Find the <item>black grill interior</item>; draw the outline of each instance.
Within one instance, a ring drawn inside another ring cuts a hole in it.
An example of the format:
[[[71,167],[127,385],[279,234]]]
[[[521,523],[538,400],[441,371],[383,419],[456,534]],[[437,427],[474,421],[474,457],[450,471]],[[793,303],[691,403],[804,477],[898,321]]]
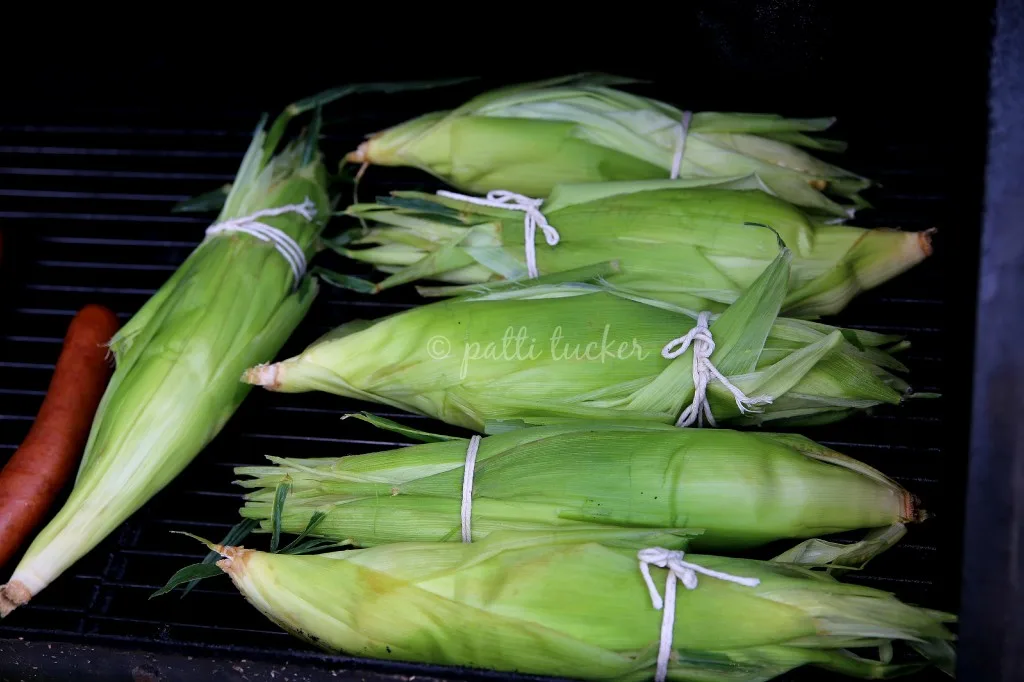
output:
[[[849,579],[889,590],[914,603],[956,611],[958,606],[961,527],[984,130],[984,105],[980,82],[951,108],[940,109],[941,92],[923,101],[910,78],[923,60],[873,73],[893,99],[873,102],[869,88],[822,94],[802,89],[827,66],[795,67],[798,81],[766,98],[748,70],[756,55],[732,45],[714,53],[717,65],[739,68],[738,86],[725,93],[706,78],[692,91],[668,81],[644,91],[697,108],[770,109],[793,115],[839,114],[838,132],[852,147],[840,162],[881,182],[869,197],[878,209],[865,211],[855,223],[917,230],[936,226],[935,255],[915,270],[861,297],[835,320],[844,325],[907,335],[913,345],[905,356],[916,390],[942,392],[943,399],[915,401],[803,433],[881,469],[917,494],[935,518],[911,530],[904,542]],[[56,108],[37,103],[0,112],[0,224],[4,233],[0,293],[0,465],[13,452],[27,431],[43,397],[66,327],[75,311],[88,302],[104,303],[126,321],[198,243],[208,219],[169,212],[174,202],[231,180],[259,112],[243,95],[229,108],[184,96],[169,108],[147,91],[140,101],[83,102],[80,107]],[[460,676],[466,673],[328,657],[289,637],[246,605],[224,578],[205,581],[187,598],[146,599],[176,570],[205,554],[194,541],[168,532],[177,529],[219,540],[237,519],[238,492],[232,484],[232,466],[257,462],[265,455],[331,456],[397,446],[397,438],[339,416],[367,406],[322,394],[286,395],[255,391],[224,430],[183,475],[51,587],[0,625],[0,637],[158,649],[175,654],[324,661],[417,675]],[[370,96],[342,103],[329,116],[325,148],[335,160],[365,134],[423,111],[456,103],[479,86],[391,97]],[[281,354],[290,355],[331,327],[353,318],[381,316],[420,302],[408,287],[373,299],[325,286],[313,309]],[[359,192],[364,199],[397,188],[437,187],[419,173],[372,168]],[[353,73],[322,73],[304,90],[275,93],[266,108],[340,80],[366,78]],[[439,428],[436,423],[381,408],[374,411],[425,428]],[[323,261],[365,276],[370,271],[323,254]],[[788,679],[822,679],[814,670],[794,673]],[[824,49],[816,42],[787,48],[791,52]],[[704,27],[723,18],[703,15]]]

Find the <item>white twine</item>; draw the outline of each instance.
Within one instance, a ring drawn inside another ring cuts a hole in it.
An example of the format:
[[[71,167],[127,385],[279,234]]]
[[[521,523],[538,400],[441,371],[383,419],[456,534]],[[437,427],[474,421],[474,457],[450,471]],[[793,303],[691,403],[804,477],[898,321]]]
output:
[[[462,491],[461,519],[462,541],[467,544],[472,542],[471,522],[473,485],[476,459],[478,450],[481,440],[480,436],[476,435],[471,437],[467,451],[464,472]]]
[[[252,236],[265,242],[271,243],[280,254],[288,263],[292,271],[296,286],[307,269],[307,261],[303,250],[296,241],[283,231],[258,221],[259,218],[272,217],[295,212],[310,222],[315,218],[317,211],[314,203],[307,196],[302,204],[290,204],[278,207],[259,210],[249,215],[213,225],[206,229],[207,237],[233,232],[241,232]]]
[[[668,550],[659,546],[638,551],[640,570],[648,589],[654,609],[663,611],[655,681],[660,682],[666,680],[669,660],[672,650],[673,632],[675,615],[676,581],[681,582],[687,589],[692,590],[698,586],[697,573],[749,587],[757,587],[760,583],[759,579],[736,576],[706,568],[699,565],[684,561],[684,552]],[[650,573],[650,565],[668,569],[664,599],[659,593]]]
[[[710,358],[715,349],[715,344],[707,322],[712,314],[708,311],[699,312],[696,326],[683,336],[672,340],[662,348],[662,356],[667,359],[675,359],[683,354],[693,344],[693,366],[692,373],[695,392],[693,402],[681,413],[675,425],[679,427],[688,427],[696,421],[699,427],[703,427],[705,416],[710,426],[717,426],[712,414],[707,396],[707,387],[712,376],[722,383],[732,394],[741,414],[756,411],[751,407],[772,403],[772,397],[765,395],[750,398],[716,369]]]
[[[549,246],[556,246],[559,242],[560,236],[557,230],[549,224],[540,207],[543,203],[544,199],[535,199],[509,191],[499,190],[489,191],[485,199],[442,190],[437,195],[483,206],[521,211],[525,213],[524,224],[526,262],[529,278],[536,278],[539,274],[536,263],[535,237],[537,227],[541,229]]]
[[[692,111],[684,111],[682,115],[680,124],[677,127],[678,134],[672,165],[670,179],[677,179],[679,176],[689,128],[693,114]]]

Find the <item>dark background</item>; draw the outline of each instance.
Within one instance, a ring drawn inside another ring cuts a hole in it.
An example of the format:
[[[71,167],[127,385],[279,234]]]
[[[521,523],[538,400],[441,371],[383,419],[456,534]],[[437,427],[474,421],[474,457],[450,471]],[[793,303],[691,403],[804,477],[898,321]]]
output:
[[[940,390],[947,398],[885,410],[806,434],[876,466],[920,495],[937,516],[855,578],[930,607],[958,610],[969,403],[974,320],[987,120],[987,74],[991,25],[986,2],[944,11],[923,3],[737,2],[700,2],[657,16],[556,19],[441,17],[444,28],[390,27],[386,8],[372,21],[345,10],[344,22],[291,31],[287,16],[255,33],[246,29],[193,32],[185,38],[117,39],[51,39],[65,50],[20,54],[6,77],[0,117],[0,226],[5,232],[0,308],[0,464],[22,439],[36,411],[71,313],[89,300],[108,304],[126,320],[201,238],[204,219],[167,216],[173,201],[230,180],[257,116],[320,89],[346,82],[484,75],[479,85],[392,97],[368,96],[341,101],[328,112],[325,149],[336,159],[363,135],[429,109],[450,107],[489,85],[597,69],[652,80],[638,90],[692,109],[771,111],[797,116],[839,115],[836,134],[852,144],[840,163],[882,182],[869,196],[877,207],[854,222],[867,226],[938,227],[936,254],[918,269],[856,300],[836,323],[907,334],[915,345],[906,358],[917,390]],[[424,676],[429,670],[324,657],[278,631],[222,583],[210,581],[182,602],[173,596],[149,603],[145,597],[177,568],[202,555],[192,543],[167,533],[171,528],[220,536],[237,517],[230,465],[258,461],[263,454],[335,455],[383,448],[389,436],[337,421],[338,414],[365,406],[325,396],[282,396],[255,392],[224,431],[183,476],[33,603],[0,624],[0,679],[62,679],[73,669],[112,679],[148,664],[166,679],[263,679],[271,671],[253,660],[292,665],[352,666]],[[406,289],[371,300],[327,289],[282,355],[296,351],[325,329],[353,317],[376,317],[418,302]],[[64,649],[57,642],[142,649],[166,656],[217,656],[220,669],[192,667],[188,659],[116,657],[95,649]],[[434,186],[416,172],[373,169],[362,196],[408,186]],[[814,670],[795,674],[792,679],[821,680]]]
[[[441,10],[420,21],[387,5],[339,8],[339,17],[293,18],[283,13],[254,24],[211,21],[184,31],[169,20],[115,31],[89,26],[87,30],[42,34],[42,49],[27,54],[11,40],[2,47],[12,66],[3,79],[9,107],[158,106],[169,112],[195,113],[200,106],[215,110],[276,109],[317,89],[347,82],[487,74],[501,81],[526,80],[585,70],[601,70],[655,80],[679,93],[679,103],[717,102],[720,107],[744,105],[771,110],[886,112],[895,115],[929,112],[953,131],[984,128],[984,105],[993,1],[967,2],[953,10],[919,0],[836,3],[817,0],[698,0],[665,10],[582,12],[536,16],[524,8],[517,14]]]

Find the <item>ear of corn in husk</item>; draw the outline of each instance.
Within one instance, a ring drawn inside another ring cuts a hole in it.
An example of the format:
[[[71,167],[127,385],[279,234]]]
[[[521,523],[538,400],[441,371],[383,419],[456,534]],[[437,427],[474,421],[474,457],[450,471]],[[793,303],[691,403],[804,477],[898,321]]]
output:
[[[109,343],[118,364],[96,415],[74,487],[65,505],[35,539],[6,586],[0,589],[0,614],[5,615],[37,594],[172,480],[222,428],[251,389],[237,380],[241,371],[254,363],[272,359],[308,310],[317,292],[317,283],[307,275],[296,282],[289,264],[271,243],[237,231],[208,237]],[[316,206],[314,217],[294,212],[260,218],[262,222],[288,234],[310,259],[330,211],[326,172],[316,145],[317,125],[305,137],[277,150],[284,123],[299,111],[288,111],[268,133],[260,123],[231,188],[197,203],[224,203],[217,222],[243,217],[260,210],[292,205]]]
[[[867,229],[817,222],[795,207],[756,188],[758,178],[743,178],[724,182],[713,180],[646,181],[557,186],[541,209],[549,223],[557,229],[560,241],[552,248],[541,241],[534,247],[540,275],[562,272],[614,259],[622,268],[607,279],[620,288],[694,309],[721,311],[755,280],[778,252],[773,234],[751,223],[771,226],[794,251],[784,315],[806,317],[839,312],[855,295],[905,271],[931,254],[930,232],[907,233],[886,229]],[[360,287],[375,292],[412,281],[428,279],[466,285],[462,287],[420,287],[425,295],[461,294],[478,283],[527,278],[522,211],[481,206],[466,201],[415,192],[397,192],[377,203],[351,205],[345,213],[370,223],[370,229],[345,232],[335,248],[345,256],[370,263],[391,275],[376,285]]]
[[[557,184],[669,178],[682,137],[683,111],[665,103],[609,87],[635,82],[625,78],[585,75],[501,88],[478,96],[455,110],[426,114],[373,135],[346,158],[352,162],[388,166],[412,166],[431,173],[463,191],[482,194],[499,189],[545,198]],[[846,218],[866,203],[857,194],[872,184],[867,179],[820,160],[801,148],[839,152],[845,145],[807,135],[830,128],[834,118],[792,119],[770,114],[702,112],[691,116],[678,177],[733,177],[757,173],[774,194],[816,212]]]
[[[695,327],[695,313],[669,304],[640,298],[602,285],[566,283],[531,286],[439,302],[387,317],[372,324],[350,324],[333,331],[293,358],[248,370],[242,379],[281,392],[323,391],[389,405],[435,417],[460,426],[490,432],[510,427],[569,419],[641,419],[673,423],[694,397],[693,348],[671,361],[661,355],[665,345]],[[790,251],[784,247],[749,289],[709,325],[716,347],[710,358],[719,371],[748,396],[765,396],[773,400],[758,411],[743,410],[720,381],[711,380],[707,398],[716,421],[730,424],[817,423],[838,419],[856,410],[884,403],[897,404],[910,387],[888,371],[906,369],[882,348],[899,338],[777,317],[789,278]]]
[[[516,430],[483,439],[477,451],[472,484],[471,528],[474,541],[502,529],[561,532],[600,527],[663,528],[680,524],[704,530],[691,544],[700,551],[737,550],[780,539],[803,538],[858,529],[882,527],[914,521],[920,514],[910,493],[874,469],[798,435],[678,428],[658,424],[580,422]],[[259,521],[265,531],[273,528],[276,498],[283,484],[289,488],[277,523],[284,532],[299,534],[319,515],[312,535],[362,546],[411,541],[458,541],[468,440],[456,438],[370,454],[316,459],[270,457],[274,465],[236,468],[248,493],[241,516]]]
[[[687,532],[614,530],[559,533],[496,533],[479,543],[403,543],[311,556],[272,554],[232,547],[215,547],[225,558],[218,563],[249,602],[281,627],[327,651],[385,659],[587,679],[644,680],[653,678],[662,619],[639,571],[637,548],[658,546],[674,550],[685,547]],[[828,575],[784,564],[686,553],[685,560],[704,568],[757,581],[754,587],[700,574],[695,589],[678,588],[667,679],[709,682],[763,681],[805,664],[872,680],[915,671],[929,664],[923,660],[900,664],[866,658],[853,651],[906,642],[944,669],[952,670],[954,656],[946,623],[956,620],[953,615],[903,604],[888,592],[839,582]],[[654,585],[664,595],[667,571],[651,568]]]

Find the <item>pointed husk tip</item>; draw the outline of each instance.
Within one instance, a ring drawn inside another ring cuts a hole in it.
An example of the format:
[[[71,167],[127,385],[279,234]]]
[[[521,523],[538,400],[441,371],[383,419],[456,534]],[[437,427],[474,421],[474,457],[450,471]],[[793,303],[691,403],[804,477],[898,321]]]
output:
[[[0,587],[0,618],[6,617],[18,607],[29,602],[33,596],[30,590],[21,581],[14,580]]]
[[[260,386],[272,391],[276,390],[281,386],[280,379],[279,363],[257,365],[246,370],[240,379],[245,383]]]

